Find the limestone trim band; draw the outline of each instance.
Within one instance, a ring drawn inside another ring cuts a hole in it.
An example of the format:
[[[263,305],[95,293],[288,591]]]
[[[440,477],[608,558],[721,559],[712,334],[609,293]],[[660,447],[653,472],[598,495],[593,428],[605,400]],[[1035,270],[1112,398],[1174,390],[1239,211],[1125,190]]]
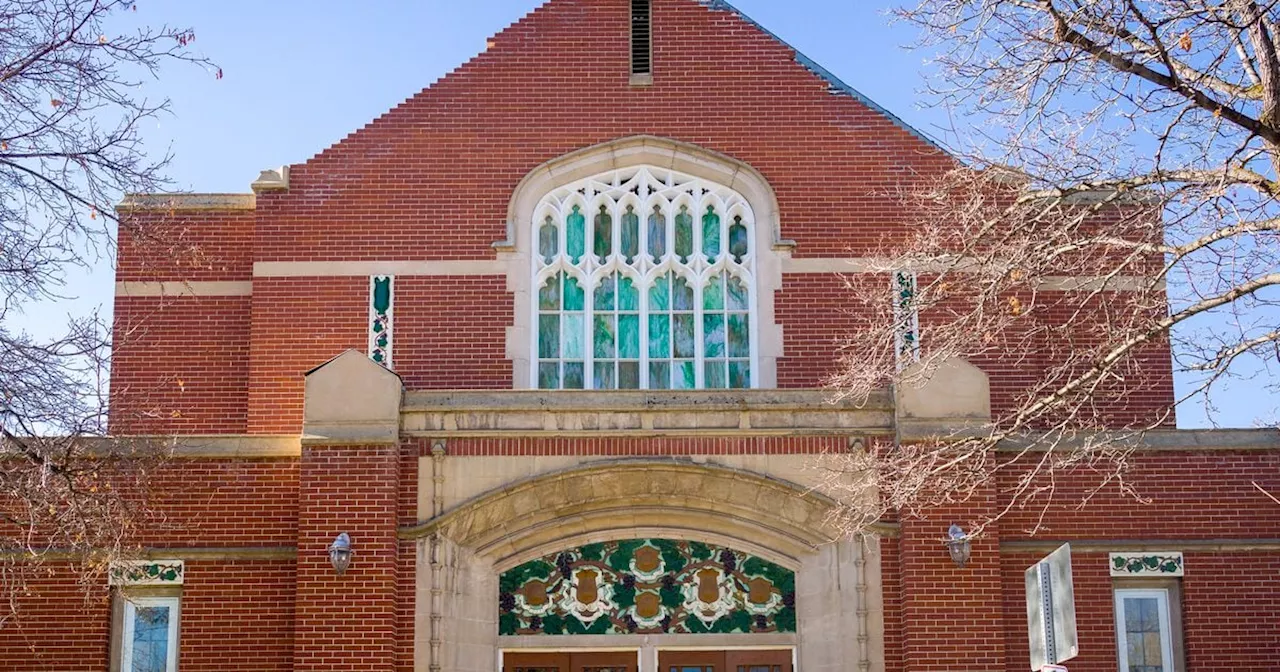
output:
[[[293,546],[264,546],[260,547],[194,547],[146,548],[141,551],[139,558],[144,560],[159,559],[176,559],[186,561],[242,561],[247,560],[270,561],[292,561],[297,559],[297,548]],[[84,556],[84,551],[53,549],[39,555],[40,560],[74,560]],[[28,556],[28,552],[21,550],[0,551],[0,558],[21,559]]]
[[[134,281],[116,282],[116,295],[134,297],[175,297],[228,296],[252,296],[253,285],[251,281],[166,281],[156,282]]]
[[[1019,540],[1001,541],[999,545],[1002,551],[1047,553],[1069,542],[1074,552],[1105,553],[1167,551],[1174,549],[1183,552],[1280,552],[1280,538],[1260,538],[1256,539],[1165,539],[1153,540],[1131,539],[1098,540],[1094,539],[1072,540],[1063,539],[1049,540]]]
[[[254,263],[253,277],[346,277],[384,275],[411,276],[506,276],[510,271],[510,262],[504,259],[478,259],[474,260],[442,260],[312,261],[271,261]],[[873,257],[827,258],[792,258],[783,256],[780,261],[782,274],[888,274],[885,259]],[[1043,291],[1091,291],[1104,287],[1104,278],[1068,276],[1050,276],[1043,279],[1039,288]],[[1114,291],[1138,291],[1148,287],[1149,279],[1125,276],[1105,279],[1105,288]]]
[[[894,426],[892,404],[887,393],[874,395],[862,406],[850,400],[834,402],[825,390],[759,390],[722,391],[612,391],[605,395],[592,391],[415,392],[407,394],[401,416],[401,433],[407,436],[489,437],[646,436],[714,436],[741,435],[762,436],[891,434]]]

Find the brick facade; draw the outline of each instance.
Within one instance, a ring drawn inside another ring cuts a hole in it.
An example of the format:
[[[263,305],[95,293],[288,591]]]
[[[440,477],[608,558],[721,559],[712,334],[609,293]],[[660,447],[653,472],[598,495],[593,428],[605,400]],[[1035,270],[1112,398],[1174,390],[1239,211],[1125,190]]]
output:
[[[494,390],[496,415],[519,400],[513,394],[510,329],[520,296],[499,266],[511,194],[531,169],[576,150],[636,135],[657,136],[718,152],[757,169],[776,194],[781,239],[795,241],[791,259],[825,260],[872,255],[906,225],[894,191],[952,166],[952,160],[886,114],[805,67],[792,49],[714,1],[653,0],[653,85],[628,83],[628,0],[552,0],[494,37],[486,51],[352,135],[289,171],[287,189],[263,189],[253,208],[174,205],[127,210],[120,251],[111,429],[120,434],[252,441],[304,435],[305,375],[346,350],[366,351],[369,333],[369,273],[331,270],[349,262],[420,264],[395,278],[394,367],[406,391]],[[588,424],[558,436],[531,424],[526,434],[471,431],[464,424],[401,435],[398,446],[304,437],[291,455],[241,457],[195,452],[155,476],[157,523],[139,541],[159,553],[193,553],[182,595],[181,669],[326,670],[430,670],[423,587],[428,537],[405,536],[430,518],[437,494],[448,510],[472,500],[435,493],[428,470],[433,442],[445,440],[448,459],[497,471],[512,460],[564,470],[601,460],[670,458],[749,471],[756,467],[803,478],[797,464],[847,449],[850,439],[890,440],[894,426],[795,432],[753,430],[745,401],[743,429],[708,429],[694,421],[679,431],[622,432]],[[1028,663],[1021,572],[1045,552],[1026,544],[1085,543],[1074,564],[1081,647],[1072,672],[1116,669],[1114,618],[1105,547],[1160,540],[1186,552],[1181,609],[1187,670],[1260,670],[1275,666],[1256,654],[1280,649],[1280,508],[1257,496],[1252,481],[1280,491],[1280,450],[1268,445],[1237,450],[1163,449],[1137,452],[1131,477],[1146,504],[1106,486],[1082,511],[1071,506],[1094,480],[1084,471],[1061,482],[1038,535],[1029,535],[1042,510],[1017,508],[976,542],[967,568],[955,568],[940,541],[948,524],[970,522],[1003,508],[1016,468],[966,504],[888,522],[874,554],[883,636],[873,670],[1023,670]],[[19,616],[0,627],[0,654],[17,670],[103,670],[109,653],[110,606],[102,593],[87,602],[63,566],[32,583]],[[779,389],[819,388],[839,359],[841,338],[857,323],[845,277],[832,272],[783,272],[775,299],[783,353],[776,366]],[[1144,391],[1108,401],[1105,415],[1118,426],[1161,415],[1174,398],[1168,344],[1148,349],[1135,369]],[[973,361],[989,377],[992,412],[1011,406],[1028,381],[1027,364],[993,357]],[[357,554],[348,574],[335,577],[323,549],[343,530],[353,535]],[[156,263],[141,231],[183,252]],[[480,263],[481,272],[437,273],[431,263]],[[315,273],[273,273],[263,269],[308,262]],[[495,488],[512,486],[528,474],[508,474]],[[450,481],[441,493],[469,489]],[[887,288],[887,278],[860,279]]]

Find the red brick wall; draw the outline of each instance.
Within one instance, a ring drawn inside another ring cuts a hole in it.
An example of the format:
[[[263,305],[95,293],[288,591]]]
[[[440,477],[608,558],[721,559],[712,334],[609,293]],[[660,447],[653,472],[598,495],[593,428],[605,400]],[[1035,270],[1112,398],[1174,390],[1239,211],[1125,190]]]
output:
[[[236,434],[246,432],[249,363],[250,297],[115,297],[115,322],[112,366],[110,430],[116,434]]]
[[[496,259],[491,244],[506,237],[507,204],[517,183],[539,164],[580,148],[635,134],[650,134],[691,142],[747,162],[762,173],[778,195],[782,237],[796,240],[796,258],[870,255],[903,233],[906,219],[897,194],[911,180],[924,179],[952,166],[951,159],[851,96],[831,95],[828,83],[796,62],[794,52],[732,14],[689,0],[654,1],[654,84],[645,88],[628,85],[628,0],[555,0],[495,36],[490,49],[304,164],[292,166],[288,191],[261,194],[255,213],[176,213],[163,223],[218,261],[192,274],[166,271],[190,279],[247,279],[252,262],[291,261]],[[171,368],[195,371],[183,379],[230,404],[240,392],[249,409],[217,419],[175,417],[174,431],[211,431],[245,426],[253,433],[298,431],[303,373],[345,349],[367,347],[367,278],[257,278],[254,289],[247,383],[231,350],[233,339],[243,339],[243,306],[227,313],[237,328],[221,334],[223,349],[210,355],[202,345]],[[513,301],[502,277],[397,277],[395,362],[409,389],[510,388],[512,367],[505,357],[505,331],[512,321]],[[816,387],[834,370],[838,344],[854,323],[849,292],[837,275],[792,275],[776,297],[786,356],[777,363],[780,387]],[[1166,349],[1148,363],[1160,380],[1132,398],[1140,415],[1171,400]],[[990,361],[997,408],[1023,387],[1019,377],[1026,370]],[[123,358],[115,372],[120,381],[155,378],[152,360]],[[124,253],[120,279],[138,277],[139,254]],[[174,314],[174,331],[199,329],[187,316]],[[162,398],[163,406],[184,406],[179,400]]]
[[[121,213],[122,224],[118,236],[117,281],[246,281],[252,278],[253,245],[256,216],[253,210],[172,210],[156,209]]]
[[[400,457],[398,446],[308,446],[303,449],[299,496],[297,583],[293,661],[297,669],[352,670],[391,670],[395,664],[401,634],[396,626],[404,618],[399,608],[397,567],[401,566],[401,546],[396,536],[401,495],[398,472]],[[341,531],[351,535],[354,554],[350,569],[339,577],[331,567],[326,548]]]

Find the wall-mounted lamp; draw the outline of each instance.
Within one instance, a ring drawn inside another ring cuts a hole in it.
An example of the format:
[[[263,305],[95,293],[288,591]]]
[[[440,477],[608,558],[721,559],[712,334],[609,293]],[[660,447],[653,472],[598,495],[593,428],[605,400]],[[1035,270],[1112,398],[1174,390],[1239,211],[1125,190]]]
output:
[[[331,563],[338,575],[342,575],[346,571],[350,564],[353,552],[351,548],[351,540],[348,534],[344,532],[340,534],[328,548],[328,552]]]
[[[946,545],[950,553],[951,558],[959,568],[963,568],[970,558],[971,550],[971,543],[968,536],[960,526],[956,524],[952,524],[948,531]]]

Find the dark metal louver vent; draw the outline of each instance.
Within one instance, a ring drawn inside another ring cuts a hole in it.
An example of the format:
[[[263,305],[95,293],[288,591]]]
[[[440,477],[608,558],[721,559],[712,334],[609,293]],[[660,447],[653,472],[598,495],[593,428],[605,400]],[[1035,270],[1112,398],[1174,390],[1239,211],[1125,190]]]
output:
[[[631,74],[635,75],[652,74],[652,54],[651,4],[650,0],[632,0],[631,5]]]

